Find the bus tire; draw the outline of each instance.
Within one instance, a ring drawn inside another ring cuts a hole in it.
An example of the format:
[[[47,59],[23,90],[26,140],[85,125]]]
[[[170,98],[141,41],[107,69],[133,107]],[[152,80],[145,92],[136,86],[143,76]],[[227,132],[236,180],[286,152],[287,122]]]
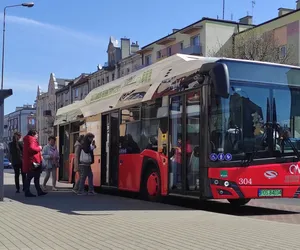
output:
[[[141,190],[142,198],[146,200],[154,202],[158,202],[161,201],[162,196],[161,195],[161,180],[159,170],[156,168],[150,167],[152,168],[147,168],[144,175],[143,176]]]
[[[244,199],[228,199],[229,202],[232,206],[237,207],[243,206],[247,204],[251,199],[247,199],[243,198]]]

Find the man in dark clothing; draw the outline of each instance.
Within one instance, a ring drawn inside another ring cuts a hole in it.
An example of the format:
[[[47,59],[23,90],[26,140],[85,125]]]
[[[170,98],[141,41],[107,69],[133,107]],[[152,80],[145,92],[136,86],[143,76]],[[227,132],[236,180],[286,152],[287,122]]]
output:
[[[16,192],[19,193],[20,193],[20,185],[19,178],[20,174],[22,175],[23,191],[25,190],[24,187],[24,183],[26,183],[26,175],[22,170],[22,161],[23,147],[23,143],[19,140],[21,139],[21,135],[19,132],[15,132],[13,137],[13,141],[9,143],[9,157],[14,169],[15,176],[15,180]]]

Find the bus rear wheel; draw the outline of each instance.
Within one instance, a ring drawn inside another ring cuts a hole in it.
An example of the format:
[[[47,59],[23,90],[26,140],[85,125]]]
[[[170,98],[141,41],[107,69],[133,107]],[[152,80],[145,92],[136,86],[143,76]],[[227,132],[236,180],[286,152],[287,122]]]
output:
[[[143,198],[149,201],[157,202],[161,200],[161,182],[160,175],[158,170],[153,168],[148,170],[147,171],[144,176],[142,186],[142,194]]]
[[[232,206],[237,207],[243,206],[247,204],[251,199],[228,199],[229,202]]]

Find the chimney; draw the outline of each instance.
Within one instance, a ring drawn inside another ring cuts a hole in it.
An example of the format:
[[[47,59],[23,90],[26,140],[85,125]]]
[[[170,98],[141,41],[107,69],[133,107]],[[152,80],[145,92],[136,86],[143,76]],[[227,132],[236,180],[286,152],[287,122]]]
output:
[[[130,39],[126,38],[121,38],[121,58],[123,59],[129,56],[130,54]]]
[[[180,30],[178,29],[174,29],[176,28],[172,29],[172,33],[174,33]]]
[[[285,15],[293,11],[294,11],[294,9],[280,8],[278,10],[278,17]]]
[[[240,19],[239,18],[239,23],[244,24],[246,24],[251,25],[252,23],[253,17],[248,15],[244,17]]]
[[[136,43],[132,42],[131,47],[131,52],[132,54],[136,53],[139,49],[139,45],[137,40]]]
[[[296,8],[297,10],[300,9],[300,1],[298,0],[296,2]]]

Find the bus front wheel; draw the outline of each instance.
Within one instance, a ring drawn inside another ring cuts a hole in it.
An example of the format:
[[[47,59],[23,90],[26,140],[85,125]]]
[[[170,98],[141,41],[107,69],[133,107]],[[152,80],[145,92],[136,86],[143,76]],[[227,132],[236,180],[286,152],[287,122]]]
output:
[[[155,168],[151,168],[147,170],[146,171],[146,172],[143,179],[142,188],[142,194],[143,198],[150,201],[157,202],[161,200],[161,181],[159,171]]]
[[[243,206],[247,204],[251,199],[228,199],[229,202],[232,206],[237,207]]]

